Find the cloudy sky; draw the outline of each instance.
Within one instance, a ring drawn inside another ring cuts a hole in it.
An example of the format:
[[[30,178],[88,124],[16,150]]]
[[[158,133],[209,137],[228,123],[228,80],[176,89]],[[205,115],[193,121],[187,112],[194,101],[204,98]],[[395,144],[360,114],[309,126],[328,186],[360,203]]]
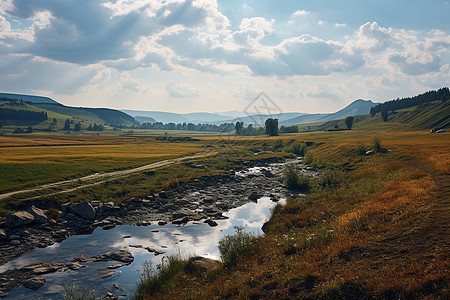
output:
[[[66,105],[180,112],[243,110],[263,90],[282,111],[314,112],[334,112],[358,98],[380,101],[409,96],[450,85],[450,5],[448,1],[432,0],[276,0],[50,0],[0,0],[0,91],[49,96]]]

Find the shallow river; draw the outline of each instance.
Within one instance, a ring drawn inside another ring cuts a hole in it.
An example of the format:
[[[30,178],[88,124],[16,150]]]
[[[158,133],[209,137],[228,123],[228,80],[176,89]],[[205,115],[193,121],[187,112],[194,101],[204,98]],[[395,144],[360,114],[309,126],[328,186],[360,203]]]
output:
[[[221,237],[235,233],[234,226],[243,226],[245,231],[263,234],[261,228],[264,222],[269,218],[271,208],[276,204],[267,197],[259,198],[257,203],[248,203],[240,207],[232,209],[224,214],[230,219],[222,220],[217,220],[218,226],[212,227],[204,223],[195,224],[191,222],[183,226],[179,226],[170,224],[162,226],[155,225],[145,226],[137,226],[121,225],[109,230],[98,228],[91,234],[72,236],[62,242],[43,249],[36,249],[0,267],[0,273],[12,268],[18,268],[33,263],[51,262],[56,263],[66,263],[79,255],[93,256],[112,251],[125,250],[131,252],[135,259],[132,264],[116,269],[114,275],[102,280],[103,269],[118,262],[96,262],[82,263],[88,267],[73,271],[58,272],[42,276],[46,279],[46,284],[36,291],[21,287],[11,290],[5,299],[61,299],[64,288],[73,284],[80,285],[94,291],[98,298],[109,292],[119,295],[121,300],[131,298],[139,281],[139,274],[145,261],[150,260],[153,266],[159,264],[164,256],[178,251],[183,255],[197,255],[211,258],[219,259],[218,241]],[[145,249],[133,248],[128,245],[139,245],[152,247],[165,250],[166,254],[158,255],[150,253]]]

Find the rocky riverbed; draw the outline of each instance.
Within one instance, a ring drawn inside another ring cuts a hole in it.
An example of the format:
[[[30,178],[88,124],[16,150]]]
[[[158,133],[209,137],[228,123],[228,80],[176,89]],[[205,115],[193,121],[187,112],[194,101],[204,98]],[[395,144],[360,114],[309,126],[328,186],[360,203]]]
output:
[[[266,160],[253,163],[244,163],[243,169],[232,171],[231,175],[221,176],[204,176],[193,181],[179,184],[175,189],[148,196],[117,205],[111,202],[107,203],[87,200],[81,203],[61,205],[58,212],[41,209],[33,206],[26,210],[8,215],[6,222],[0,225],[0,264],[4,264],[21,254],[37,247],[45,247],[61,241],[74,234],[91,233],[97,226],[106,229],[110,229],[117,225],[124,224],[143,226],[154,224],[163,225],[169,223],[182,225],[191,221],[198,222],[204,222],[212,226],[218,225],[215,220],[224,219],[223,212],[251,201],[255,201],[262,196],[270,197],[275,202],[287,193],[283,185],[282,175],[284,164],[294,162],[299,165],[302,171],[314,176],[317,172],[302,165],[300,160],[291,160],[285,161]],[[0,296],[11,288],[22,284],[26,287],[38,287],[42,282],[34,273],[32,266],[26,266],[15,271],[9,270],[0,275]],[[77,260],[68,264],[60,264],[54,271],[78,269]],[[15,284],[10,284],[16,274],[21,279]],[[35,264],[36,269],[41,270],[41,266]],[[200,164],[191,167],[201,168]]]

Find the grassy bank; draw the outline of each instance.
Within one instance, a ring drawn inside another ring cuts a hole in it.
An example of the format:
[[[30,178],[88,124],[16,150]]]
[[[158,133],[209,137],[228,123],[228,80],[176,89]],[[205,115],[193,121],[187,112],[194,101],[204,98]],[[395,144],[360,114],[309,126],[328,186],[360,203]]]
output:
[[[311,192],[305,197],[288,199],[287,204],[275,208],[265,237],[256,239],[251,249],[238,257],[235,266],[222,269],[210,276],[185,273],[178,276],[171,289],[148,294],[147,299],[203,299],[210,298],[269,299],[296,299],[303,298],[326,299],[415,299],[419,298],[444,299],[449,297],[448,282],[450,236],[448,230],[448,222],[450,218],[449,141],[448,136],[421,132],[375,131],[355,131],[346,132],[306,134],[297,135],[303,140],[314,140],[316,145],[307,149],[305,161],[326,171],[311,184]],[[371,156],[361,155],[361,147],[365,150],[378,150]],[[380,148],[373,144],[376,136],[380,144]]]
[[[69,137],[63,136],[56,139],[41,136],[37,138],[11,137],[0,137],[0,193],[14,191],[37,185],[62,181],[68,179],[75,179],[70,182],[36,191],[17,194],[1,200],[0,204],[1,214],[25,206],[27,201],[68,202],[78,202],[86,199],[117,202],[128,201],[134,197],[146,196],[158,191],[174,188],[180,183],[204,176],[223,174],[229,174],[230,170],[242,167],[243,161],[248,161],[290,155],[282,152],[283,142],[273,139],[268,140],[247,138],[227,139],[208,137],[198,141],[178,142],[159,141],[146,137],[101,137],[96,139],[89,137]],[[128,169],[168,159],[187,156],[198,152],[214,154],[197,160],[187,161],[154,169],[116,177],[87,180],[80,180],[84,176],[97,173]],[[188,163],[201,164],[202,168],[194,168]],[[262,152],[257,155],[253,154],[256,149]]]

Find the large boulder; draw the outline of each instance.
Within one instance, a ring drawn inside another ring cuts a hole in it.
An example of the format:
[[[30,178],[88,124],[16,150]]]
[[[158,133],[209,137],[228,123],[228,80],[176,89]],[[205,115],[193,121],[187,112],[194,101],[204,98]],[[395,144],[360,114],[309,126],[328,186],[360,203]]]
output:
[[[213,227],[218,226],[217,222],[215,222],[215,221],[211,219],[208,219],[203,222],[206,223],[210,226]]]
[[[253,191],[248,197],[248,199],[249,199],[253,201],[257,201],[258,198],[260,198],[257,192]]]
[[[95,219],[96,211],[92,205],[91,204],[89,200],[86,200],[86,201],[70,205],[69,207],[69,211],[74,214],[86,220],[93,220]]]
[[[13,228],[23,226],[31,223],[35,220],[33,215],[25,211],[21,211],[13,213],[7,215],[6,217],[5,226],[9,228]]]
[[[27,212],[34,216],[34,220],[38,223],[42,224],[47,222],[48,220],[48,219],[43,210],[37,208],[33,205],[32,207],[28,208],[26,212]]]
[[[195,265],[198,266],[201,271],[206,272],[219,269],[221,265],[222,264],[218,261],[213,259],[197,256],[199,257],[196,257],[190,258],[190,262]]]
[[[29,289],[36,290],[43,286],[45,283],[46,282],[44,278],[39,276],[39,277],[32,278],[28,280],[23,283],[23,286]]]

